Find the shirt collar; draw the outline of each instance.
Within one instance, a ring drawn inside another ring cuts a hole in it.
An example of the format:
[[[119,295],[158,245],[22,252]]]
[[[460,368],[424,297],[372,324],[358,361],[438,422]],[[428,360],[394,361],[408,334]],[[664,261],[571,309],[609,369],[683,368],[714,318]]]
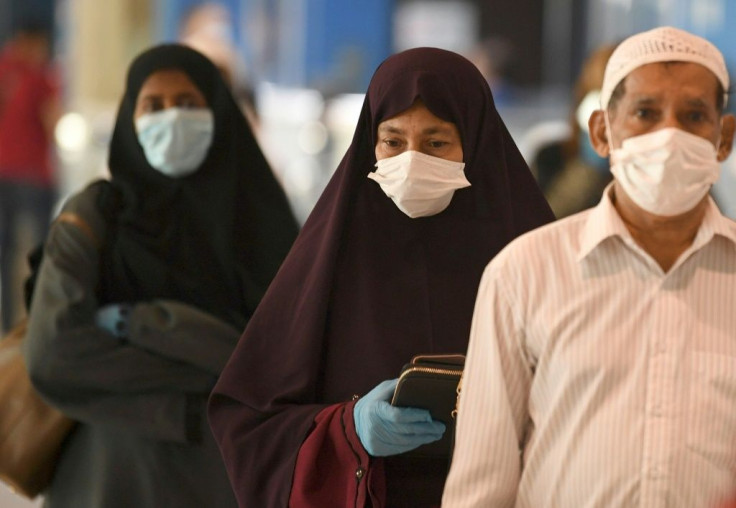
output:
[[[695,244],[699,240],[704,244],[714,236],[721,236],[729,240],[732,244],[736,245],[736,222],[722,215],[715,202],[710,196],[708,202],[708,207],[704,216],[703,221],[696,237]]]
[[[613,186],[613,181],[606,186],[603,192],[602,198],[598,205],[592,209],[587,219],[582,232],[580,245],[577,256],[577,260],[580,261],[588,255],[600,244],[608,238],[618,236],[625,238],[631,236],[625,225],[615,209],[611,198],[611,194]]]
[[[582,231],[580,245],[576,259],[580,261],[590,254],[595,248],[608,238],[618,236],[625,240],[629,239],[634,240],[615,208],[611,199],[613,181],[605,189],[601,200],[597,206],[592,209]],[[729,240],[732,244],[736,245],[736,223],[722,215],[713,199],[708,197],[708,205],[703,220],[693,243],[693,247],[698,248],[704,245],[717,234]]]

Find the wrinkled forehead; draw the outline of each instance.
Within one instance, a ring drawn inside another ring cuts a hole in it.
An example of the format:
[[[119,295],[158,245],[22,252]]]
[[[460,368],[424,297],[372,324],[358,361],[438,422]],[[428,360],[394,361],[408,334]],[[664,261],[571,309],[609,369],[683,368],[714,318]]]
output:
[[[616,103],[620,101],[627,101],[646,102],[652,104],[660,104],[667,100],[674,100],[689,104],[701,103],[705,106],[719,108],[718,99],[722,90],[717,77],[711,70],[697,63],[678,61],[670,61],[646,64],[632,70],[620,83],[624,83],[621,93],[617,94]],[[613,100],[608,102],[613,105]]]

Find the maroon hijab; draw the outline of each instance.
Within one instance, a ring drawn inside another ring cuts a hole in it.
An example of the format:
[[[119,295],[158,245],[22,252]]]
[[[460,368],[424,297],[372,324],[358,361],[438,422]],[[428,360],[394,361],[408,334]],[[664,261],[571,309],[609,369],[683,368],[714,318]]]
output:
[[[365,394],[378,383],[397,376],[402,365],[418,353],[465,352],[477,288],[483,270],[492,257],[516,236],[554,219],[551,211],[497,112],[487,82],[471,63],[455,53],[431,48],[417,48],[389,57],[377,70],[369,86],[353,141],[249,324],[210,398],[209,418],[242,506],[286,506],[297,453],[318,412],[330,404],[349,401],[353,394]],[[379,123],[409,108],[419,97],[434,115],[457,125],[462,139],[466,176],[472,186],[456,191],[448,208],[435,216],[413,219],[402,213],[367,174],[374,170],[376,133]]]

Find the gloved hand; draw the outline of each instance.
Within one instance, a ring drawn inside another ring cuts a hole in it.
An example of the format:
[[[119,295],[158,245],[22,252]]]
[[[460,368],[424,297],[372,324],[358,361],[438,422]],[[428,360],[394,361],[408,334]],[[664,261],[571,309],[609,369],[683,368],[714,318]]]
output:
[[[130,304],[124,303],[118,304],[109,304],[99,308],[95,316],[95,323],[98,327],[107,331],[120,340],[128,338],[129,322],[129,318],[132,308]]]
[[[440,439],[445,431],[445,425],[441,422],[432,420],[429,411],[417,408],[392,407],[389,402],[399,379],[383,381],[358,401],[354,407],[354,419],[356,431],[365,450],[372,456],[387,456],[399,454]]]

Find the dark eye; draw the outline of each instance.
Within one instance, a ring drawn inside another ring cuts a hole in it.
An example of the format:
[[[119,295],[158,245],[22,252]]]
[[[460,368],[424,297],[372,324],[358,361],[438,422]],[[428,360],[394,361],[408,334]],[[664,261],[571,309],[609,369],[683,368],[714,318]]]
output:
[[[391,148],[397,148],[400,146],[400,142],[396,139],[384,139],[383,142],[385,145]]]
[[[701,122],[705,120],[706,120],[707,116],[704,112],[700,111],[692,111],[688,113],[687,117],[690,122]]]
[[[447,145],[448,143],[449,142],[438,140],[432,140],[428,142],[428,144],[431,148],[438,149],[443,147]]]
[[[141,107],[141,111],[148,113],[159,111],[163,109],[163,101],[157,98],[149,98],[144,100]]]
[[[180,107],[190,109],[190,108],[194,108],[198,107],[194,99],[190,97],[185,98],[181,99],[177,105]]]
[[[649,108],[639,108],[635,110],[635,116],[639,119],[646,120],[650,120],[654,119],[655,115],[655,111],[653,109]]]

